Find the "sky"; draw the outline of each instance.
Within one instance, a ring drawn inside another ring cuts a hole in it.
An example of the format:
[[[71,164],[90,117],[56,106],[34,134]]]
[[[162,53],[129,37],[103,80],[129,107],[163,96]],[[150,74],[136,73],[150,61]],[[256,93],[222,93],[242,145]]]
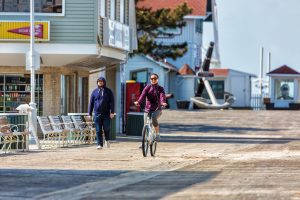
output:
[[[260,66],[260,49],[264,46],[264,74],[268,72],[267,61],[268,52],[271,52],[271,70],[283,65],[287,65],[300,72],[300,0],[216,0],[218,13],[219,41],[220,56],[221,62],[221,67],[225,68],[229,68],[254,74],[259,76]],[[205,23],[204,28],[203,44],[205,48],[213,38],[212,23]]]

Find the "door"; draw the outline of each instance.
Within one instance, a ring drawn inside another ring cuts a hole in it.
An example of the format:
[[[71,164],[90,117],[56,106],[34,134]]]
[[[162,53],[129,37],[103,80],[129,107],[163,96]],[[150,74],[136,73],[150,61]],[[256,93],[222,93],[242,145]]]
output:
[[[235,96],[236,100],[232,106],[235,107],[246,107],[246,90],[245,85],[246,87],[245,77],[241,76],[233,76],[228,78],[230,78],[230,81],[231,93]]]

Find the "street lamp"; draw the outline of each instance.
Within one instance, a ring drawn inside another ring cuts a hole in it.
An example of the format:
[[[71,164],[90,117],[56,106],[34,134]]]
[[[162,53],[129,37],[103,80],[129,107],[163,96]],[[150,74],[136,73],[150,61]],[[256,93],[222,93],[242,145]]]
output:
[[[29,104],[31,108],[31,112],[29,114],[30,127],[29,127],[31,132],[35,139],[38,149],[41,149],[37,136],[37,111],[35,101],[35,68],[37,63],[35,63],[35,56],[37,56],[34,51],[35,28],[34,19],[34,0],[30,0],[30,51],[29,53],[30,61],[31,81],[31,101]]]

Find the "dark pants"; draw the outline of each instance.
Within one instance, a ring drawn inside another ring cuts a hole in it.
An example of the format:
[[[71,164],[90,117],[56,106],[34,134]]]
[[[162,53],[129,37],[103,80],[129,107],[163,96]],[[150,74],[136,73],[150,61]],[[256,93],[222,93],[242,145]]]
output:
[[[94,119],[96,130],[97,145],[103,146],[103,142],[102,129],[103,127],[104,132],[105,140],[109,141],[110,125],[110,120],[111,120],[109,116],[97,115],[96,116],[95,114]]]

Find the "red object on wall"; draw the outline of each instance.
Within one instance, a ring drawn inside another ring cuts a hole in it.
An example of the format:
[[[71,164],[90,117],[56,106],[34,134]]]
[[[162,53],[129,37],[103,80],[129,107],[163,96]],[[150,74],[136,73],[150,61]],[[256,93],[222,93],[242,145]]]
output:
[[[127,113],[130,112],[140,112],[140,108],[135,106],[134,103],[134,101],[137,101],[140,95],[141,85],[140,83],[126,83],[126,103],[125,116],[127,116]]]

